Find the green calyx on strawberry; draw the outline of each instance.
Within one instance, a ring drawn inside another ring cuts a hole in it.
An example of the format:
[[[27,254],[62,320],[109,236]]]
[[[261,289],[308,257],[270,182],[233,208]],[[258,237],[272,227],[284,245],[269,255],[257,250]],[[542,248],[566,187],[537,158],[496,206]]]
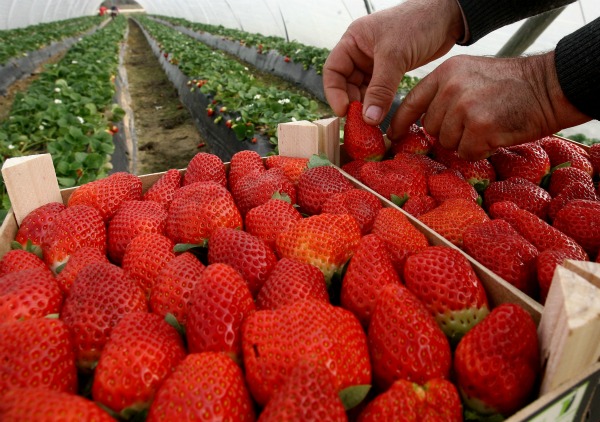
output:
[[[358,101],[352,101],[349,106],[344,129],[344,147],[352,159],[357,160],[380,161],[386,153],[386,147],[382,132],[378,126],[373,126],[369,125],[364,121],[362,113],[363,104]]]

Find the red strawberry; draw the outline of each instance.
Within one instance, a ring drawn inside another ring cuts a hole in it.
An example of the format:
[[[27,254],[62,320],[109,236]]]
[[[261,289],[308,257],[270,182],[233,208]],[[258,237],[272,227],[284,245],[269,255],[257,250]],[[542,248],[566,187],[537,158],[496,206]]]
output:
[[[134,281],[148,296],[152,289],[160,272],[165,265],[176,256],[173,251],[175,245],[170,239],[158,233],[143,233],[134,238],[129,244],[125,252],[122,263],[122,267],[125,272],[127,277]]]
[[[253,296],[255,297],[277,262],[277,258],[272,250],[259,238],[249,233],[240,230],[228,228],[219,228],[214,231],[209,240],[208,261],[210,264],[219,263],[224,263],[229,265],[235,269],[242,275],[248,286]]]
[[[232,191],[237,183],[246,176],[256,172],[261,173],[267,170],[266,169],[260,156],[257,152],[249,150],[244,150],[236,153],[231,157],[228,176],[228,186],[230,191]]]
[[[453,150],[447,149],[440,144],[438,139],[436,138],[433,143],[431,150],[431,155],[435,161],[436,161],[447,167],[450,167],[451,163],[456,160],[460,158],[457,151]]]
[[[75,252],[76,250],[87,246],[96,248],[105,255],[106,251],[106,228],[104,222],[97,210],[89,206],[83,205],[75,205],[68,207],[63,211],[56,215],[51,225],[49,226],[43,241],[42,248],[44,256],[44,260],[53,272],[57,272],[58,267],[67,262],[71,254]]]
[[[74,393],[77,388],[77,376],[72,342],[70,334],[64,323],[60,320],[48,318],[36,318],[30,320],[9,322],[0,324],[0,385],[0,397],[8,390],[19,387],[43,387],[49,389]]]
[[[546,151],[550,159],[551,166],[554,167],[569,162],[571,167],[579,168],[592,176],[593,174],[593,166],[589,159],[589,155],[585,149],[573,142],[551,136],[538,140],[539,145]]]
[[[466,334],[456,349],[454,363],[459,388],[466,405],[483,414],[499,413],[506,417],[522,407],[530,397],[540,368],[540,360],[536,327],[530,315],[517,305],[505,303],[495,308],[490,315]]]
[[[210,352],[223,352],[237,362],[241,362],[242,350],[241,330],[242,322],[256,310],[251,293],[245,280],[233,267],[222,263],[208,265],[200,276],[197,286],[190,297],[186,330],[189,349],[191,353]]]
[[[400,284],[401,280],[393,265],[384,242],[375,234],[370,234],[361,238],[358,248],[351,259],[343,279],[340,298],[342,307],[354,313],[364,327],[368,327],[375,303],[382,288],[388,284]]]
[[[96,248],[90,247],[84,247],[75,251],[71,256],[69,260],[61,272],[57,275],[56,280],[59,286],[64,293],[68,295],[71,287],[78,273],[85,267],[90,264],[100,262],[109,263],[108,258]]]
[[[406,380],[398,380],[385,392],[375,398],[360,414],[357,422],[404,421],[410,422],[429,421],[461,422],[463,419],[462,406],[459,394],[455,386],[450,382],[441,378],[436,378],[429,381],[422,386]]]
[[[66,208],[62,203],[52,202],[37,208],[28,214],[22,221],[18,229],[15,237],[15,241],[21,244],[23,248],[26,248],[29,240],[34,246],[41,248],[44,236],[46,232],[56,216]],[[39,249],[40,255],[41,253],[41,249]]]
[[[164,317],[169,313],[173,315],[184,328],[187,322],[188,308],[188,303],[193,291],[198,284],[199,278],[205,267],[191,252],[185,252],[168,261],[158,274],[154,284],[151,290],[149,302],[152,312],[160,316]]]
[[[207,353],[190,353],[176,368],[160,387],[152,403],[148,413],[147,422],[171,421],[180,420],[184,421],[199,420],[207,418],[215,420],[233,420],[241,422],[251,422],[255,420],[254,407],[245,383],[243,374],[239,367],[232,360],[220,353]]]
[[[256,303],[257,309],[261,310],[266,309],[274,310],[303,299],[312,298],[327,303],[329,302],[329,297],[323,273],[316,266],[286,258],[282,258],[275,266],[260,290],[257,297]]]
[[[416,124],[412,124],[407,134],[398,139],[392,141],[391,149],[395,154],[399,153],[420,154],[425,155],[429,153],[433,143],[433,139],[427,135],[425,133],[421,127]]]
[[[250,210],[245,216],[244,225],[247,232],[263,240],[271,249],[275,249],[275,241],[278,234],[289,227],[294,222],[303,218],[300,212],[288,201],[281,199],[271,199],[265,203]]]
[[[371,371],[365,333],[357,320],[350,311],[308,298],[272,311],[266,310],[258,311],[247,317],[242,327],[242,344],[247,383],[254,398],[258,404],[265,405],[276,391],[280,389],[300,358],[309,359],[315,365],[325,365],[331,372],[334,379],[333,386],[336,391],[354,385],[371,384]]]
[[[429,246],[428,240],[408,219],[402,212],[394,208],[390,207],[381,209],[376,217],[371,233],[376,235],[385,242],[389,254],[394,267],[399,275],[403,272],[404,263],[407,257],[414,253],[424,249]]]
[[[28,269],[42,269],[48,271],[49,270],[44,261],[35,254],[21,249],[16,249],[9,251],[4,255],[0,261],[0,277],[12,272],[22,271]]]
[[[344,127],[344,147],[349,156],[355,160],[380,161],[386,153],[386,148],[382,132],[378,126],[372,126],[367,124],[363,119],[362,112],[363,104],[358,101],[352,101],[349,106]]]
[[[336,168],[329,166],[321,166],[308,169],[301,174],[298,181],[297,192],[297,201],[301,208],[307,213],[311,215],[320,214],[322,205],[332,194],[345,191],[354,188],[350,181],[343,176]]]
[[[116,412],[120,412],[126,408],[134,406],[137,411],[148,407],[162,382],[171,374],[186,355],[182,340],[178,332],[157,315],[143,312],[135,312],[126,315],[116,324],[103,351],[96,369],[92,389],[92,395],[95,401],[104,405]]]
[[[251,174],[241,179],[231,191],[236,204],[242,215],[244,215],[250,210],[269,201],[276,193],[289,197],[292,204],[296,204],[296,188],[292,182],[286,177],[284,171],[280,168],[272,168],[264,172]]]
[[[419,220],[458,247],[462,247],[464,233],[467,228],[473,225],[489,221],[489,218],[483,209],[473,201],[462,199],[449,199],[430,212],[420,215]]]
[[[553,226],[575,240],[586,252],[590,257],[594,257],[600,252],[600,201],[594,201],[577,199],[570,202],[561,209],[557,214]]]
[[[431,196],[428,195],[424,196],[415,196],[410,198],[402,205],[402,209],[409,214],[417,218],[421,215],[431,211],[439,205],[438,202]]]
[[[476,202],[479,197],[476,190],[470,183],[465,180],[461,174],[454,170],[446,170],[442,172],[428,177],[427,181],[430,194],[438,203],[441,203],[448,199],[455,198],[462,198]]]
[[[276,241],[276,250],[279,258],[290,258],[316,266],[323,272],[326,281],[329,285],[334,273],[339,272],[352,255],[357,247],[361,236],[359,227],[354,218],[346,214],[321,214],[301,219],[279,234]]]
[[[133,200],[131,201],[125,201],[116,212],[108,224],[107,237],[107,252],[112,262],[119,264],[122,262],[123,256],[128,245],[132,239],[142,233],[154,233],[165,234],[166,224],[168,213],[159,203],[152,201]]]
[[[341,169],[345,172],[349,174],[351,176],[359,180],[360,180],[360,168],[367,163],[366,161],[362,160],[352,160],[343,165],[342,165]]]
[[[162,205],[166,209],[168,210],[176,191],[181,187],[181,175],[178,169],[170,169],[148,189],[142,198],[144,200],[157,202]]]
[[[490,209],[490,215],[495,219],[501,218],[507,221],[527,240],[537,248],[540,253],[549,249],[565,249],[571,251],[582,260],[587,260],[588,256],[581,246],[573,239],[550,225],[535,215],[525,210],[521,209],[511,202],[500,202],[493,205]]]
[[[450,345],[445,335],[424,305],[404,286],[397,284],[388,284],[381,290],[374,309],[368,331],[368,344],[373,367],[373,375],[375,384],[384,390],[390,387],[396,380],[405,379],[422,385],[433,378],[449,378],[451,359]]]
[[[573,183],[582,183],[592,192],[594,192],[594,186],[592,177],[589,174],[582,170],[574,167],[566,167],[562,168],[558,168],[553,170],[551,174],[550,182],[548,187],[548,191],[553,198],[560,194]]]
[[[183,186],[186,186],[196,182],[200,182],[213,181],[227,188],[227,181],[225,165],[221,159],[216,155],[202,152],[196,154],[188,164],[183,181]]]
[[[305,158],[299,158],[276,155],[266,156],[264,163],[265,167],[268,169],[276,167],[281,168],[288,179],[289,180],[296,185],[300,176],[307,168],[308,162],[309,160]]]
[[[489,307],[487,297],[483,285],[466,258],[460,251],[444,246],[432,246],[407,258],[403,274],[406,286],[425,306],[435,319],[442,330],[452,343],[456,344],[464,334],[489,314]],[[461,292],[460,296],[454,293]]]
[[[590,176],[586,174],[589,179],[588,184],[584,181],[576,181],[569,183],[569,185],[562,189],[560,194],[553,198],[552,199],[548,208],[548,216],[551,222],[553,221],[560,210],[569,203],[574,200],[582,200],[597,201],[599,200],[596,194],[593,183]]]
[[[113,418],[92,401],[81,396],[69,393],[50,390],[46,388],[20,388],[9,391],[5,394],[0,402],[0,419],[5,422],[32,421],[54,420],[60,416],[60,420],[69,421],[81,421],[114,422]]]
[[[387,199],[397,203],[397,198],[409,198],[415,196],[422,196],[428,194],[428,188],[425,173],[415,166],[400,160],[387,160],[382,162],[366,163],[360,170],[360,180],[369,187]]]
[[[535,264],[538,254],[538,250],[512,227],[506,220],[497,219],[469,227],[465,232],[463,238],[463,247],[466,252],[478,261],[515,287],[533,297],[536,290],[536,269]]]
[[[371,231],[376,215],[382,207],[382,205],[378,197],[372,193],[358,188],[332,194],[322,205],[322,212],[334,214],[348,214],[355,218],[360,227],[362,235],[365,235]]]
[[[565,259],[572,259],[576,260],[580,258],[571,251],[563,249],[548,249],[539,254],[536,261],[537,277],[540,293],[540,303],[544,304],[550,288],[557,265],[562,265]]]
[[[412,166],[416,168],[426,175],[426,177],[433,174],[437,174],[447,169],[447,166],[439,162],[434,160],[428,156],[418,154],[398,153],[394,156],[394,160],[398,161],[403,162]]]
[[[68,206],[71,207],[75,205],[85,205],[93,207],[98,211],[105,222],[110,220],[123,201],[130,200],[137,200],[141,199],[142,193],[142,181],[138,176],[124,172],[116,172],[105,178],[84,184],[75,189],[68,200]]]
[[[65,323],[72,334],[73,338],[77,364],[81,369],[90,369],[94,367],[113,327],[126,314],[138,311],[147,311],[147,306],[143,291],[127,278],[123,270],[115,265],[107,263],[92,263],[80,270],[71,287],[70,293],[67,297],[60,317]]]
[[[491,183],[496,181],[496,173],[492,165],[489,160],[485,159],[474,161],[470,161],[462,159],[459,157],[450,160],[449,168],[459,172],[475,189],[478,192],[483,192]]]
[[[326,366],[308,360],[300,359],[294,367],[280,389],[276,390],[260,415],[261,422],[276,422],[284,420],[315,421],[326,419],[332,422],[338,421],[342,422],[348,420],[343,404],[334,385],[334,380],[333,376]]]
[[[538,186],[542,179],[550,170],[551,163],[548,155],[538,143],[531,142],[524,144],[500,148],[493,154],[489,158],[494,168],[499,180],[504,180],[513,177],[518,177],[523,178]]]
[[[516,177],[512,177],[505,180],[492,183],[484,193],[484,208],[489,211],[491,205],[497,202],[510,201],[514,203],[521,208],[531,212],[543,219],[546,218],[551,199],[549,193],[540,187],[523,178]]]
[[[595,143],[590,147],[589,152],[589,158],[591,163],[592,163],[594,171],[594,175],[599,175],[600,173],[600,143]]]
[[[60,313],[63,302],[63,295],[55,279],[47,269],[37,268],[33,268],[16,272],[12,272],[0,277],[0,324],[11,321],[24,319],[39,318],[51,314]]]

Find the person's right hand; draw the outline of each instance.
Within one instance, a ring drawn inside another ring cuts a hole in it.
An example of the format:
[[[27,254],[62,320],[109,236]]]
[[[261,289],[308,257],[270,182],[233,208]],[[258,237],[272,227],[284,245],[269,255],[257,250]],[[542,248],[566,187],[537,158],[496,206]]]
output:
[[[363,102],[363,118],[368,124],[375,125],[381,122],[389,110],[403,76],[407,72],[442,56],[463,36],[464,26],[461,12],[456,0],[407,0],[399,5],[358,19],[352,23],[328,57],[323,70],[323,80],[326,99],[337,116],[345,116],[350,102],[356,100]]]

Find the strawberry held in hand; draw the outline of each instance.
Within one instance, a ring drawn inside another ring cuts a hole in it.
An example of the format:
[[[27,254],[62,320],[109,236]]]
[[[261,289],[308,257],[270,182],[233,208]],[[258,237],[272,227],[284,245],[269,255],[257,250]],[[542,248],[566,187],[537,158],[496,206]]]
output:
[[[362,112],[363,104],[358,101],[352,101],[349,106],[344,129],[344,146],[346,151],[353,160],[380,161],[386,153],[386,146],[384,141],[383,134],[378,126],[372,126],[367,124],[363,119]]]

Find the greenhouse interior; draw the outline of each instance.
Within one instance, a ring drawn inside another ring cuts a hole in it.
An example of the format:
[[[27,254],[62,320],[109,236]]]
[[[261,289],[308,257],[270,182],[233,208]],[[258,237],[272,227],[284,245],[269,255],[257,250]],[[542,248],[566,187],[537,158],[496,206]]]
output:
[[[0,251],[0,421],[426,421],[600,422],[600,129],[597,87],[600,82],[600,4],[595,0],[478,0],[0,0],[0,152],[2,156]]]

